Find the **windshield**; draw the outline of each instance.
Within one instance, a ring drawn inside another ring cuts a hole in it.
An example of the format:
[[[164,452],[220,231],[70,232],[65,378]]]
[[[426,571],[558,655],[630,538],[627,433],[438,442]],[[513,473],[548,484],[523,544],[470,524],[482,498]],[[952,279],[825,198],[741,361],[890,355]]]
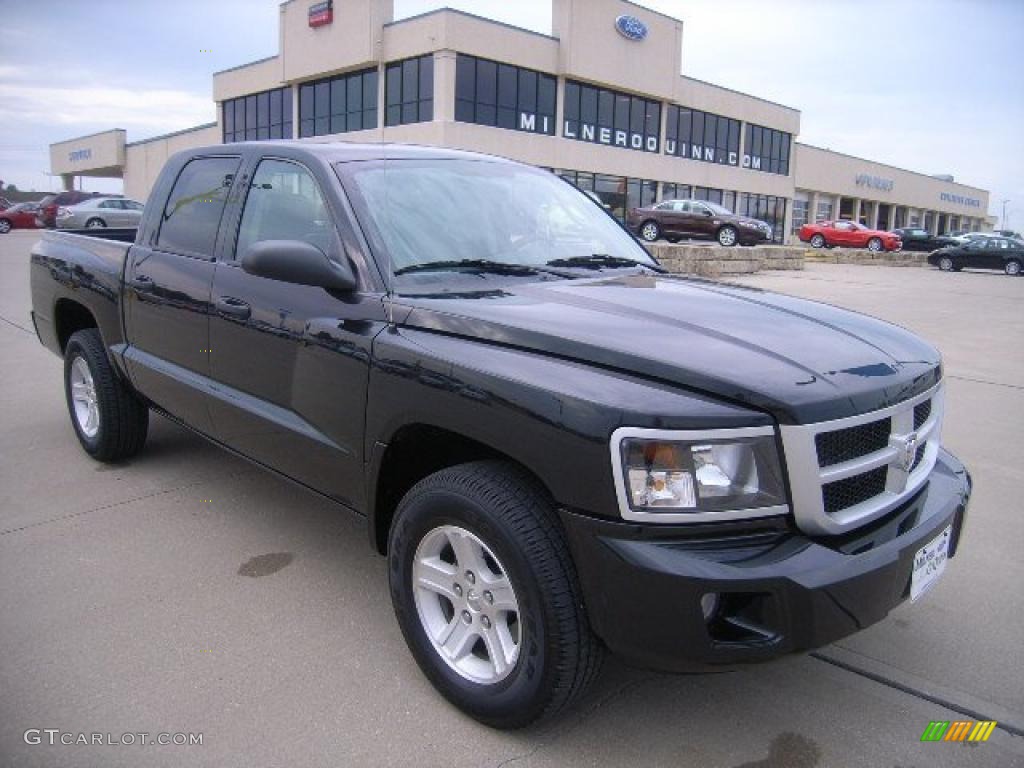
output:
[[[434,262],[485,261],[538,267],[554,260],[600,255],[654,265],[644,249],[591,199],[550,172],[510,163],[440,158],[436,160],[398,160],[342,164],[338,168],[349,181],[362,217],[368,217],[396,272]]]

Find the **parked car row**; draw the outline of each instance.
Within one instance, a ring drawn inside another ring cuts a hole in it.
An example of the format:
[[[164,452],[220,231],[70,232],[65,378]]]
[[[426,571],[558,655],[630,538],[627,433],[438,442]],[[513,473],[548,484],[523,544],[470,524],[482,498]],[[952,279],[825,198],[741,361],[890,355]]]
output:
[[[736,214],[725,207],[709,201],[682,199],[669,199],[648,207],[634,208],[627,213],[627,227],[646,242],[654,242],[663,237],[673,243],[685,237],[692,237],[716,240],[721,246],[755,245],[772,240],[772,227],[767,222]]]
[[[37,202],[26,202],[0,209],[0,234],[5,234],[13,229],[56,228],[66,229],[115,227],[122,228],[138,227],[144,206],[136,201],[119,197],[99,196],[73,191],[48,196]]]

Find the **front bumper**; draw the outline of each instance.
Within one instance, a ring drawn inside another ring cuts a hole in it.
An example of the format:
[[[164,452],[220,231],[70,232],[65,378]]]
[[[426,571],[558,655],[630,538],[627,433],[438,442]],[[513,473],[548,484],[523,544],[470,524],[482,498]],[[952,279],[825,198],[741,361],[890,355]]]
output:
[[[690,671],[763,660],[824,645],[872,625],[909,597],[911,568],[915,553],[949,525],[953,526],[949,555],[953,559],[958,549],[971,489],[970,476],[959,460],[942,450],[929,480],[915,497],[883,519],[840,538],[809,538],[784,521],[729,525],[679,526],[643,526],[595,520],[566,510],[563,515],[592,626],[613,653],[636,665],[668,671]],[[701,597],[709,592],[721,595],[716,615],[706,622],[701,609]]]

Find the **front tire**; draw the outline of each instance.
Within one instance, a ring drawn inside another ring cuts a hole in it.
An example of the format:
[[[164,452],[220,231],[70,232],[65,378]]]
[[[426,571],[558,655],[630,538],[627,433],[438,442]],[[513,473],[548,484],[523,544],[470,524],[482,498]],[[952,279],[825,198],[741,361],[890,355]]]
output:
[[[812,236],[810,243],[812,247],[817,248],[821,248],[825,247],[826,243],[824,236],[819,233]]]
[[[81,445],[88,454],[99,461],[114,462],[128,458],[138,453],[144,445],[148,429],[148,408],[117,375],[109,361],[99,332],[94,328],[75,332],[68,341],[65,353],[65,393],[72,424]]]
[[[941,271],[953,271],[955,266],[952,258],[946,256],[942,256],[938,262],[938,266]]]
[[[1021,274],[1022,268],[1021,262],[1015,259],[1009,259],[1004,266],[1004,272],[1008,275],[1013,276],[1017,276]]]
[[[875,253],[879,252],[883,250],[883,244],[880,238],[874,237],[868,240],[867,246],[868,250]]]
[[[603,649],[589,627],[573,563],[550,498],[532,477],[513,465],[497,461],[481,461],[446,468],[418,482],[401,501],[389,536],[389,582],[396,616],[410,650],[425,675],[446,699],[471,717],[495,728],[518,728],[561,711],[580,696],[599,669]]]
[[[717,232],[717,239],[720,245],[726,247],[730,247],[735,245],[737,241],[737,230],[731,226],[724,226]]]
[[[657,222],[652,220],[648,220],[643,223],[640,228],[640,234],[643,240],[647,242],[654,242],[661,237],[661,229]]]
[[[85,228],[106,228],[107,225],[103,219],[96,217],[89,219],[85,224]]]

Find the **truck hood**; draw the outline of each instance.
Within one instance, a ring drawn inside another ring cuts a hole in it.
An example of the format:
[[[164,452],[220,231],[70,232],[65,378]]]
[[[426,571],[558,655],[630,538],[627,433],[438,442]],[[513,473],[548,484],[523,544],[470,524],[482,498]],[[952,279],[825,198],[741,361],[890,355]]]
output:
[[[749,288],[664,276],[627,274],[605,278],[504,284],[499,288],[468,293],[402,296],[399,302],[411,310],[401,324],[590,363],[668,382],[772,413],[781,423],[810,423],[857,415],[891,405],[932,387],[942,375],[938,351],[908,331],[879,320],[826,305]]]

